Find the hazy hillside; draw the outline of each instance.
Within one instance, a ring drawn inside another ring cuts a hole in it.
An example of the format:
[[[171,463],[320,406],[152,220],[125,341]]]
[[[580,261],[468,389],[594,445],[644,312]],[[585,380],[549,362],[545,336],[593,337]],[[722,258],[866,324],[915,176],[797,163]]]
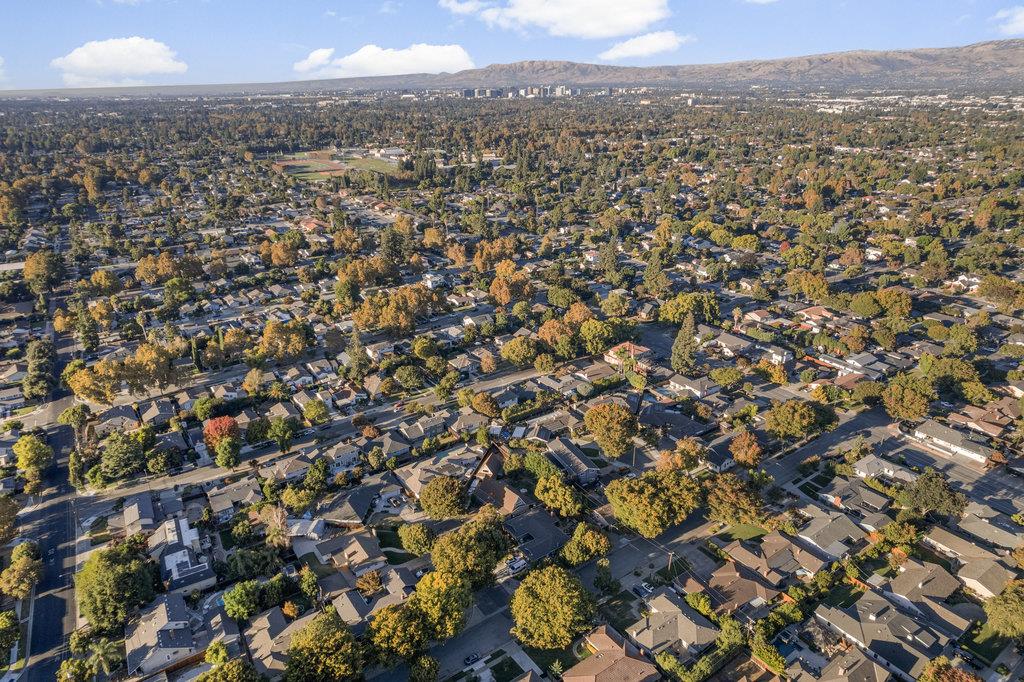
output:
[[[646,67],[627,67],[557,61],[525,61],[451,73],[250,84],[188,85],[155,87],[18,91],[0,91],[0,97],[29,96],[165,95],[311,92],[354,89],[359,90],[494,87],[551,84],[582,86],[614,86],[643,85],[709,89],[731,89],[758,86],[795,90],[824,87],[914,89],[947,88],[1000,88],[1015,89],[1024,87],[1024,39],[983,42],[962,47],[880,51],[853,51],[780,59],[717,64]]]

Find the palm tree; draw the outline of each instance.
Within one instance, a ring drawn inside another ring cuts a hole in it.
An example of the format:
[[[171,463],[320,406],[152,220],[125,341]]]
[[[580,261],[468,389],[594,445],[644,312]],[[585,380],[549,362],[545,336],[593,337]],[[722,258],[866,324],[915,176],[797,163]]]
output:
[[[108,676],[112,671],[119,667],[123,659],[122,647],[120,643],[104,637],[93,641],[89,646],[89,656],[87,661],[96,676],[101,671]]]

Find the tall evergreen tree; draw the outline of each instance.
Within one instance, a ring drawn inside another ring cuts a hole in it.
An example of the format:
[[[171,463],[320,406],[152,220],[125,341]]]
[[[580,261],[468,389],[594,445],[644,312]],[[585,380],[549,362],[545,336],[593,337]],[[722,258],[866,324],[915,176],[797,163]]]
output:
[[[698,344],[696,338],[696,329],[694,316],[691,311],[686,316],[671,348],[670,364],[673,370],[681,373],[689,371],[694,367]]]

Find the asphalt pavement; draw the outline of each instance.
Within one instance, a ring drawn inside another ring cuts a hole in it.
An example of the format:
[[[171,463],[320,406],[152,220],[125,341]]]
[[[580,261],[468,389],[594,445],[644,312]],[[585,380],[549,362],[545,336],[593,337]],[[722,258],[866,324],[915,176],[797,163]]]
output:
[[[67,483],[67,456],[71,447],[73,436],[70,427],[58,426],[48,430],[49,441],[57,456],[55,465],[51,467],[46,476],[47,492],[34,498],[35,504],[21,513],[22,535],[37,542],[44,565],[44,573],[41,581],[37,586],[29,637],[29,658],[25,679],[29,682],[50,682],[55,679],[60,662],[67,656],[66,645],[67,638],[76,626],[73,583],[75,529],[73,502],[74,492]]]

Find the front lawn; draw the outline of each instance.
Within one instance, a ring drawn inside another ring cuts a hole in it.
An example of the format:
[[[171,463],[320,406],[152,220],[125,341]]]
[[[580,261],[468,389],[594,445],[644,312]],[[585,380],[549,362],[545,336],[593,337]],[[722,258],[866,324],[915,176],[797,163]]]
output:
[[[616,630],[623,632],[638,619],[634,616],[633,608],[634,596],[628,591],[624,590],[601,605],[601,611]],[[546,670],[544,666],[541,667]]]
[[[563,650],[552,650],[528,648],[523,648],[527,654],[537,665],[541,670],[546,672],[556,660],[560,662],[563,670],[567,670],[576,664],[579,661],[572,651],[571,646]]]
[[[964,637],[961,644],[965,649],[990,666],[1007,645],[1011,643],[1012,639],[1001,636],[986,624],[983,628],[974,630]]]
[[[523,670],[513,658],[506,656],[490,667],[490,670],[494,678],[495,682],[510,682],[523,674]]]

